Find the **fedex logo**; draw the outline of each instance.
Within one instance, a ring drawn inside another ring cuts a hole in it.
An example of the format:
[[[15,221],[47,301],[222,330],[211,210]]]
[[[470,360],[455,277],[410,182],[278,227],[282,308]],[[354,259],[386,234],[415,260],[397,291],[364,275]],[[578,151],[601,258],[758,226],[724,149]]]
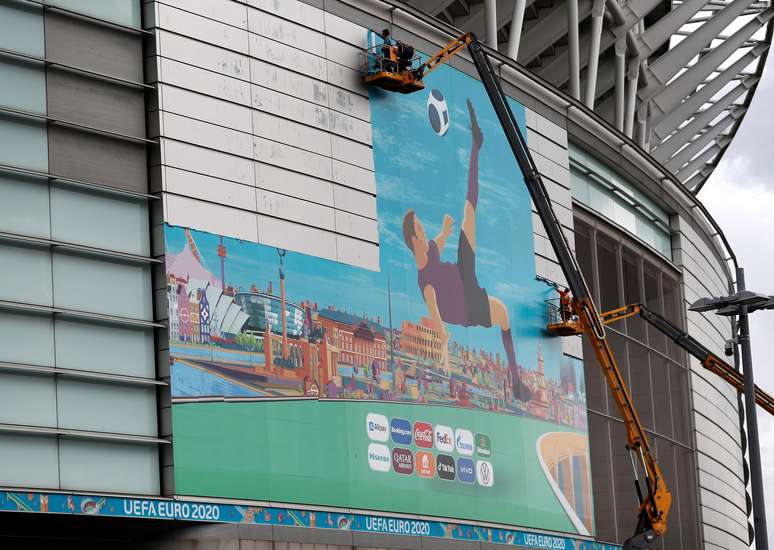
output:
[[[454,441],[453,432],[450,427],[438,425],[435,429],[435,444],[437,449],[442,452],[451,453],[454,449]]]
[[[388,422],[387,418],[383,415],[373,413],[369,413],[366,418],[366,426],[369,439],[380,442],[387,442],[389,438]]]
[[[431,424],[423,422],[414,422],[414,432],[413,434],[415,443],[418,447],[427,448],[433,448],[433,428]]]

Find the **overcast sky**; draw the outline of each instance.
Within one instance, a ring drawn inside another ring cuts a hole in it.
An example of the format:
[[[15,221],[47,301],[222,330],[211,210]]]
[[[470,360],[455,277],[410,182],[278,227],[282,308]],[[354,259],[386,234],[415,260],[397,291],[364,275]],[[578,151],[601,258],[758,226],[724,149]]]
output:
[[[722,228],[735,252],[741,266],[745,268],[747,288],[761,293],[774,294],[774,199],[774,63],[774,55],[769,55],[766,68],[749,110],[723,159],[704,187],[699,196]],[[774,311],[762,311],[751,315],[751,340],[756,384],[774,395]],[[767,510],[769,539],[774,542],[774,418],[759,409],[758,415]]]

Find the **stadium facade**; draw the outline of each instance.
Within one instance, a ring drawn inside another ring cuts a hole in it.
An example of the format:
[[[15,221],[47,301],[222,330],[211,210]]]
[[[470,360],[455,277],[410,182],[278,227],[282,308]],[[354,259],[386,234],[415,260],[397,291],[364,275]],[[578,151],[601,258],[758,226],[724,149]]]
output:
[[[352,548],[613,548],[634,531],[637,509],[622,421],[587,342],[546,335],[547,309],[564,279],[466,52],[428,77],[426,91],[404,97],[367,89],[361,81],[366,49],[381,29],[431,55],[462,31],[475,31],[487,44],[565,232],[601,311],[642,302],[721,355],[733,325],[724,318],[686,310],[699,297],[725,295],[735,287],[734,253],[696,196],[731,141],[755,91],[771,36],[772,8],[754,1],[418,0],[148,0],[0,0],[0,507],[5,540],[137,547]],[[736,391],[637,318],[609,328],[608,335],[673,496],[668,532],[653,548],[741,549],[750,543],[743,414]],[[423,268],[421,218],[445,261]],[[459,287],[444,274],[451,264],[463,274]],[[462,307],[441,299],[462,291]]]

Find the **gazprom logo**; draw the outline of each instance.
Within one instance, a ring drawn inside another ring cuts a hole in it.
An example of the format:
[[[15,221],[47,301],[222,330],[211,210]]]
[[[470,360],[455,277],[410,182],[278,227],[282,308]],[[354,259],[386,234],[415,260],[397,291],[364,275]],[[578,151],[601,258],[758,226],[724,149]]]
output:
[[[455,432],[455,443],[457,451],[459,454],[472,457],[474,449],[474,439],[471,431],[463,429],[457,429]]]
[[[412,440],[412,428],[411,423],[407,420],[399,418],[393,418],[390,423],[390,431],[393,442],[400,445],[410,445]]]
[[[389,438],[388,427],[388,421],[385,415],[373,413],[369,413],[366,418],[366,425],[368,437],[374,441],[383,442],[387,442]]]
[[[371,443],[368,447],[368,463],[371,470],[382,472],[386,472],[390,470],[391,466],[391,458],[389,449],[386,445],[375,443]]]

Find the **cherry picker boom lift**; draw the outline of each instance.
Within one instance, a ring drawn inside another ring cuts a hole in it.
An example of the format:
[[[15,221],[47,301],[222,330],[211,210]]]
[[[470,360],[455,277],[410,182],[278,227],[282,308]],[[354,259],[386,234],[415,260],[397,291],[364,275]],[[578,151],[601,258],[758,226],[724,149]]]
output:
[[[744,382],[743,375],[710,351],[697,340],[642,304],[631,304],[601,314],[602,322],[606,325],[630,317],[639,316],[701,362],[702,366],[720,377],[740,392],[744,392]],[[756,385],[755,390],[756,403],[767,412],[774,415],[774,398],[769,394]]]
[[[465,34],[456,39],[427,61],[415,68],[411,60],[414,50],[411,46],[389,39],[387,32],[383,32],[384,43],[369,49],[366,53],[366,70],[364,79],[366,83],[391,91],[410,93],[423,89],[422,78],[444,61],[467,47],[523,176],[525,183],[568,284],[571,295],[570,304],[580,329],[589,338],[611,392],[619,408],[627,433],[627,446],[633,465],[636,491],[639,502],[639,515],[634,535],[625,542],[624,549],[644,549],[666,530],[672,497],[635,408],[606,336],[604,323],[592,301],[591,295],[550,203],[547,191],[486,52],[473,33]],[[639,474],[640,470],[645,474],[642,483]]]

